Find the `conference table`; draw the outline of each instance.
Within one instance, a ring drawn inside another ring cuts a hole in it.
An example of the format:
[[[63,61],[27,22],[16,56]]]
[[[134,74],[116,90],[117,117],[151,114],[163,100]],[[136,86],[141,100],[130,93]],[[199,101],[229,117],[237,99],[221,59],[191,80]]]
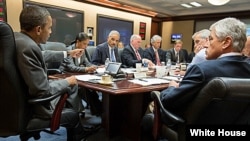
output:
[[[162,90],[168,87],[168,84],[160,84],[145,86],[131,82],[132,77],[126,77],[126,79],[117,81],[110,85],[103,85],[98,83],[94,83],[86,81],[78,81],[78,86],[101,92],[102,94],[102,105],[103,111],[101,117],[102,121],[102,125],[105,130],[106,134],[109,138],[116,136],[123,136],[131,140],[135,141],[139,141],[141,136],[141,122],[142,118],[145,113],[148,106],[149,102],[151,102],[150,93],[152,91],[158,90]],[[64,74],[57,74],[52,77],[56,77],[63,78],[73,75],[83,75],[78,73],[68,73]]]

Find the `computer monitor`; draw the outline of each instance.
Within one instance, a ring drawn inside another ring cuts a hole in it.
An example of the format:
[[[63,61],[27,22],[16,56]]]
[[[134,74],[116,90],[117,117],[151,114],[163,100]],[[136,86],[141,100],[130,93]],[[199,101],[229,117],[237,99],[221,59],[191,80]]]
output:
[[[173,43],[177,40],[181,40],[182,38],[182,34],[171,34],[171,43]]]

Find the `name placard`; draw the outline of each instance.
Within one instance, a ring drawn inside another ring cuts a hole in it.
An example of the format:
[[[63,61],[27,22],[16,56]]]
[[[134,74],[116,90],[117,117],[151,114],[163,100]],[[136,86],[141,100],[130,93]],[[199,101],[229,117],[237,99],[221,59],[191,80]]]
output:
[[[147,76],[146,73],[147,72],[137,72],[135,73],[134,74],[134,78],[145,78]]]

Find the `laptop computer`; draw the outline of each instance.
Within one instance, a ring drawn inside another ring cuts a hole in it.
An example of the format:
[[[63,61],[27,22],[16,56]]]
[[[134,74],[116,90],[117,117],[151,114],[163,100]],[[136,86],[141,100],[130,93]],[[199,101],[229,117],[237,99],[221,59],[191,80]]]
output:
[[[108,74],[113,76],[117,75],[120,69],[122,63],[114,62],[110,62],[107,67],[105,72],[103,73]]]

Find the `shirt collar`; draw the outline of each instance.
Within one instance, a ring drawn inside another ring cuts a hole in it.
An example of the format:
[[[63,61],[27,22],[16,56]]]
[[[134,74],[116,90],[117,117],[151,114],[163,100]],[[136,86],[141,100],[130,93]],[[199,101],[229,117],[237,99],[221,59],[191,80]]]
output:
[[[219,56],[218,58],[220,58],[228,56],[242,56],[242,54],[238,52],[229,52],[231,53],[226,53]]]
[[[137,50],[130,44],[132,48],[134,51],[135,52],[139,50]]]
[[[159,51],[157,49],[156,50],[154,46],[152,46],[152,47],[155,53],[155,51]]]

